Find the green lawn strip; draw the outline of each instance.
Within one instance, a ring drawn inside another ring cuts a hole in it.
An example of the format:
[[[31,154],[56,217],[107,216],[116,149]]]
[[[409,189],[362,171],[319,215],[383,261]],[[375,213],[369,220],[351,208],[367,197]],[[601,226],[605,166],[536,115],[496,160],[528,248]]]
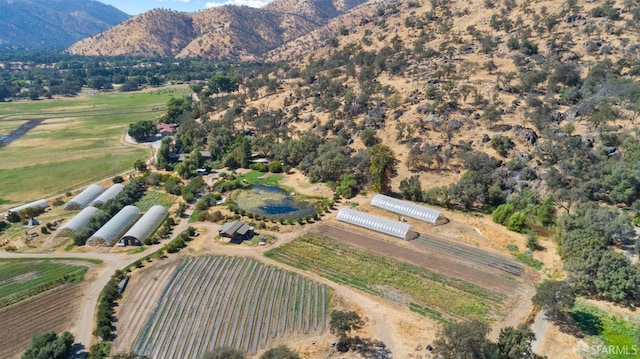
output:
[[[254,184],[258,184],[272,186],[278,186],[279,181],[284,177],[280,174],[274,174],[266,172],[261,172],[253,170],[245,175],[238,178],[242,181],[243,179],[249,184],[253,185]]]
[[[487,320],[488,315],[492,308],[505,298],[468,283],[431,272],[425,269],[339,243],[331,239],[311,235],[307,235],[287,244],[267,252],[267,256],[299,268],[316,272],[325,277],[334,281],[352,286],[379,296],[385,296],[385,288],[391,288],[410,298],[409,302],[414,302],[414,308],[433,307],[459,317]]]
[[[571,311],[572,317],[577,321],[585,335],[593,341],[602,341],[603,344],[597,343],[592,347],[590,351],[596,354],[598,358],[618,358],[623,359],[640,358],[640,346],[637,341],[637,334],[640,329],[640,324],[627,321],[616,315],[610,314],[599,308],[585,304],[583,300],[578,300]]]
[[[535,259],[531,256],[525,253],[521,252],[512,252],[516,259],[525,264],[534,268],[538,270],[542,270],[543,264],[541,261]]]
[[[0,308],[8,306],[17,302],[63,284],[77,282],[83,279],[84,275],[88,268],[87,266],[81,265],[76,266],[65,263],[58,263],[54,260],[48,259],[44,260],[38,259],[12,259],[8,260],[0,260],[0,303]],[[64,259],[65,261],[74,259]]]
[[[133,204],[137,207],[142,211],[145,212],[155,205],[161,205],[167,208],[171,206],[175,201],[176,197],[159,191],[150,190],[145,193],[146,194]]]

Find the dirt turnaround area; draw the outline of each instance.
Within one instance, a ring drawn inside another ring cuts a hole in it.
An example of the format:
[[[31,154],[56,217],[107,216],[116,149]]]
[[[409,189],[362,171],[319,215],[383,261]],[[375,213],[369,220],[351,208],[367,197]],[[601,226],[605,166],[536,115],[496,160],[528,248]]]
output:
[[[352,232],[348,230],[327,225],[321,225],[314,228],[312,232],[335,239],[343,243],[357,247],[380,254],[449,276],[454,277],[496,292],[509,296],[513,295],[519,286],[515,276],[511,275],[497,268],[493,268],[480,260],[473,260],[473,255],[463,259],[453,253],[447,253],[443,251],[427,250],[427,246],[414,245],[410,243],[407,247],[396,245],[388,242]],[[484,258],[488,255],[482,250],[476,249],[477,258]],[[505,259],[505,262],[520,268],[518,264]],[[473,247],[464,246],[468,250]]]
[[[70,285],[64,285],[43,293],[12,306],[0,310],[0,358],[7,359],[20,357],[21,352],[27,348],[32,336],[49,331],[53,331],[59,333],[65,330],[69,330],[72,325],[78,318],[79,314],[77,309],[83,296],[77,293],[82,293],[84,283]]]

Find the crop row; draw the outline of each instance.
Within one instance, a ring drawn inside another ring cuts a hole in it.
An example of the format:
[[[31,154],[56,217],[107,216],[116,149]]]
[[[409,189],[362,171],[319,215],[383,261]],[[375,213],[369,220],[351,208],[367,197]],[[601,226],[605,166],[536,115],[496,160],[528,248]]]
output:
[[[399,293],[408,306],[412,302],[427,308],[433,308],[447,313],[453,317],[485,320],[492,309],[497,309],[502,298],[496,294],[462,281],[436,274],[425,269],[339,243],[329,238],[307,235],[267,252],[268,257],[304,270],[309,270],[337,283],[345,284],[382,297],[387,297],[389,287],[392,293]]]
[[[87,266],[77,266],[57,263],[52,261],[16,261],[8,260],[0,262],[0,308],[50,289],[62,284],[67,283],[74,282],[82,278],[87,269]]]
[[[278,337],[285,337],[293,333],[320,333],[326,330],[328,303],[326,287],[295,274],[264,265],[248,258],[226,257],[199,257],[185,259],[163,291],[137,339],[133,351],[151,358],[179,357],[184,358],[197,358],[207,351],[219,346],[229,346],[254,355],[261,349],[265,349],[271,340]]]

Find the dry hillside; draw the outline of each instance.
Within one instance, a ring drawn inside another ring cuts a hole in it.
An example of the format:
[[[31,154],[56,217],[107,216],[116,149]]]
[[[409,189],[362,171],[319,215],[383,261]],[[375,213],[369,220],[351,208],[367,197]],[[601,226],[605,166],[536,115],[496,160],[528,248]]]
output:
[[[301,1],[293,3],[287,0],[276,0],[264,8],[258,9],[242,6],[224,6],[205,10],[194,13],[185,13],[162,9],[153,10],[135,17],[109,30],[78,42],[67,49],[68,53],[87,55],[126,55],[225,58],[249,60],[261,57],[265,52],[303,35],[321,26],[330,19],[347,11],[354,6],[358,5],[360,1],[341,1],[333,3],[329,1]]]

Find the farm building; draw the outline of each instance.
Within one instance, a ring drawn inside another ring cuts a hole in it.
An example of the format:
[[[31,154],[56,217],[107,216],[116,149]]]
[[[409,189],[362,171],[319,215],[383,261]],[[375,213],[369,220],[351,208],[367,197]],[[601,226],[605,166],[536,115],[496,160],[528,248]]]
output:
[[[95,199],[91,202],[91,206],[94,206],[98,207],[102,205],[109,200],[115,197],[123,190],[124,186],[122,184],[116,183],[118,184],[114,184],[105,191]]]
[[[393,220],[346,208],[341,208],[336,216],[338,220],[383,233],[406,240],[411,239],[409,234],[411,226],[405,223]]]
[[[160,205],[155,205],[146,212],[124,235],[117,244],[122,246],[133,245],[142,245],[143,241],[154,233],[166,218],[169,214],[166,208]]]
[[[219,233],[221,237],[231,238],[231,242],[240,242],[244,240],[249,239],[253,236],[254,232],[254,228],[248,225],[243,223],[242,221],[236,220],[236,221],[224,223],[220,229],[219,228]]]
[[[91,202],[97,198],[105,191],[104,188],[96,184],[92,184],[79,194],[65,204],[64,209],[67,210],[77,210],[82,209],[88,206]]]
[[[379,194],[377,194],[372,199],[370,203],[373,206],[400,214],[400,215],[409,217],[424,221],[435,225],[442,212],[427,207],[391,197]]]
[[[104,243],[105,245],[110,246],[138,219],[140,215],[140,211],[136,206],[129,205],[122,209],[88,239],[85,246],[98,245]]]
[[[92,217],[96,215],[100,210],[96,208],[91,206],[86,207],[75,216],[67,223],[59,229],[57,235],[60,236],[69,236],[75,233],[78,233],[84,229],[87,225]]]
[[[167,123],[159,123],[156,125],[157,131],[157,133],[162,136],[171,136],[175,134],[177,130],[177,124]]]
[[[13,208],[9,209],[5,215],[5,218],[7,218],[10,212],[13,213],[19,213],[19,212],[24,210],[30,208],[41,210],[49,207],[49,206],[46,200],[42,199],[40,200],[35,201]]]

